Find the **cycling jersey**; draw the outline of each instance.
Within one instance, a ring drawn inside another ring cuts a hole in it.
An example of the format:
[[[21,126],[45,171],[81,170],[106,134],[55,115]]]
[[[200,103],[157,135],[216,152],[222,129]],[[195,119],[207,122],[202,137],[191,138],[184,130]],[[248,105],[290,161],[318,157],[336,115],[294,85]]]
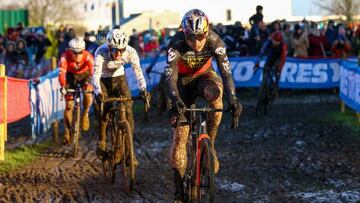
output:
[[[146,90],[146,83],[140,66],[140,62],[139,57],[135,49],[128,45],[127,45],[124,53],[122,53],[121,60],[115,60],[112,58],[108,43],[105,43],[99,47],[95,52],[95,56],[94,75],[93,80],[94,90],[96,94],[101,93],[100,82],[100,78],[110,78],[125,75],[124,65],[127,63],[130,63],[134,71],[140,90]]]
[[[81,74],[87,71],[89,72],[90,76],[91,77],[93,73],[93,69],[94,61],[93,57],[88,51],[84,50],[83,52],[83,56],[80,62],[81,63],[76,63],[73,59],[72,50],[68,50],[61,56],[59,66],[60,70],[59,79],[60,84],[63,88],[66,84],[66,76],[67,72],[69,72],[75,74]]]
[[[279,61],[279,70],[280,72],[282,68],[285,63],[286,58],[287,54],[287,45],[283,42],[277,46],[275,46],[273,45],[273,41],[270,39],[266,41],[262,47],[260,54],[257,59],[255,64],[259,64],[263,57],[267,55],[267,59],[266,64],[273,65],[275,64],[275,62]]]
[[[187,43],[185,37],[184,33],[180,31],[173,37],[169,44],[168,51],[168,62],[169,66],[166,70],[166,75],[169,86],[170,97],[174,98],[178,98],[179,94],[177,84],[178,77],[182,77],[185,76],[193,78],[203,75],[213,70],[212,63],[212,57],[215,57],[217,64],[217,66],[223,79],[224,86],[228,95],[235,95],[235,89],[234,82],[231,75],[231,69],[230,64],[228,58],[226,54],[226,49],[224,44],[220,37],[214,32],[210,30],[207,37],[206,42],[203,48],[200,52],[196,52],[191,49]]]

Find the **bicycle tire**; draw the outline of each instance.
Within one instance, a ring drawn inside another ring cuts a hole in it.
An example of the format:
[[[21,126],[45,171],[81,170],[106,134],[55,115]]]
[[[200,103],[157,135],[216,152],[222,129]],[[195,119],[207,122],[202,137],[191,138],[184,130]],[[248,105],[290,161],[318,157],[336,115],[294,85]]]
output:
[[[206,138],[205,138],[201,140],[200,145],[200,151],[197,153],[200,153],[200,160],[197,164],[196,181],[196,183],[198,195],[200,202],[206,202],[213,203],[215,198],[215,183],[214,160],[214,155],[212,149],[212,145],[210,139]]]
[[[267,75],[268,75],[267,73],[265,77],[262,81],[260,85],[257,101],[256,106],[255,112],[257,117],[263,112],[265,114],[267,106],[266,108],[266,106],[267,82]]]
[[[80,116],[81,110],[80,105],[76,105],[75,108],[73,120],[72,119],[73,125],[72,131],[72,136],[71,136],[73,140],[72,141],[72,156],[75,158],[78,154],[79,148],[78,144],[79,146],[80,128]]]
[[[120,123],[119,134],[121,138],[122,144],[124,150],[122,163],[122,167],[124,179],[125,186],[127,191],[131,191],[134,189],[135,179],[135,173],[134,156],[133,135],[131,134],[131,130],[130,125],[128,121],[124,121]]]
[[[116,136],[117,128],[116,130],[116,125],[114,125],[114,121],[112,117],[110,116],[108,123],[106,132],[106,136],[107,144],[106,143],[107,148],[106,150],[105,157],[102,158],[103,169],[104,175],[107,180],[110,184],[114,184],[115,183],[116,171],[116,167],[114,163],[114,152],[116,140],[117,134]]]

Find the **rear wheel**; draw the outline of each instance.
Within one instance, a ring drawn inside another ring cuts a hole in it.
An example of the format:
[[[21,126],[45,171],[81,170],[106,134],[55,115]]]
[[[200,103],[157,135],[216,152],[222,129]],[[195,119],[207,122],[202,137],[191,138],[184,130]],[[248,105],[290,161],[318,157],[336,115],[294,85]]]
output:
[[[124,181],[126,188],[128,191],[132,191],[134,189],[135,177],[135,166],[134,159],[135,159],[133,143],[133,136],[131,133],[131,129],[129,124],[128,121],[124,121],[126,122],[122,122],[119,131],[122,142],[121,146],[124,150],[122,154],[123,154],[122,167],[123,171]]]
[[[204,139],[201,141],[200,148],[200,162],[198,168],[197,175],[196,184],[198,187],[198,196],[201,202],[214,202],[215,196],[215,183],[214,162],[214,156],[212,148],[211,141],[208,139]]]

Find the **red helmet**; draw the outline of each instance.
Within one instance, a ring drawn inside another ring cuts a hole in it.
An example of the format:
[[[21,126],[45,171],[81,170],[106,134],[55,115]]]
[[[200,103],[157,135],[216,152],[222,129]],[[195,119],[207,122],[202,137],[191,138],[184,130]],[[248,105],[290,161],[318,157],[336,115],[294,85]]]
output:
[[[276,31],[271,34],[271,39],[277,42],[282,42],[283,41],[283,37],[281,32],[280,31]]]
[[[209,24],[207,15],[202,11],[198,9],[193,9],[189,11],[188,11],[184,16],[181,23],[182,28],[185,35],[200,35],[205,34],[208,32],[209,28]]]

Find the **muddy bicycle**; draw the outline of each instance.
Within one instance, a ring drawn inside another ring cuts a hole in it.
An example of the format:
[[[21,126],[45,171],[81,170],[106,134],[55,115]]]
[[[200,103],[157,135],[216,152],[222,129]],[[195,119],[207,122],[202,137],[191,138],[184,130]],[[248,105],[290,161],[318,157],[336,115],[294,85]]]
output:
[[[214,156],[212,148],[213,144],[211,139],[207,133],[207,126],[205,117],[207,113],[216,112],[229,112],[222,109],[214,109],[205,107],[203,108],[186,108],[185,111],[190,113],[190,130],[188,138],[188,143],[187,150],[189,159],[187,168],[185,173],[184,180],[184,186],[185,202],[192,202],[196,201],[207,202],[214,202],[215,198],[215,181],[214,160]],[[178,126],[180,123],[177,123]]]
[[[260,69],[264,69],[263,74],[263,78],[260,84],[257,100],[255,111],[256,117],[258,117],[261,113],[265,115],[267,115],[268,111],[268,107],[272,104],[276,97],[274,93],[276,85],[279,81],[279,77],[276,72],[275,67],[276,66],[267,65],[266,64],[264,68],[258,68]],[[255,69],[254,74],[256,73],[257,69]]]
[[[75,89],[67,89],[66,91],[73,94],[74,102],[74,107],[72,120],[70,130],[70,137],[72,149],[72,156],[75,157],[78,155],[79,149],[79,140],[81,133],[80,127],[81,109],[81,94],[89,93],[93,93],[93,91],[84,90],[83,91],[80,83],[77,83]]]
[[[106,137],[107,147],[104,155],[101,160],[103,167],[103,171],[106,178],[109,178],[110,183],[114,184],[115,182],[117,165],[121,165],[122,170],[122,174],[124,177],[125,188],[129,191],[133,190],[135,179],[135,165],[134,160],[135,156],[134,153],[133,136],[131,132],[130,124],[126,116],[126,109],[125,102],[133,100],[143,99],[140,97],[111,97],[111,98],[102,99],[100,109],[102,115],[105,103],[111,103],[112,105],[109,111],[109,120],[108,120]],[[147,112],[149,106],[147,102],[144,102],[144,112]]]

